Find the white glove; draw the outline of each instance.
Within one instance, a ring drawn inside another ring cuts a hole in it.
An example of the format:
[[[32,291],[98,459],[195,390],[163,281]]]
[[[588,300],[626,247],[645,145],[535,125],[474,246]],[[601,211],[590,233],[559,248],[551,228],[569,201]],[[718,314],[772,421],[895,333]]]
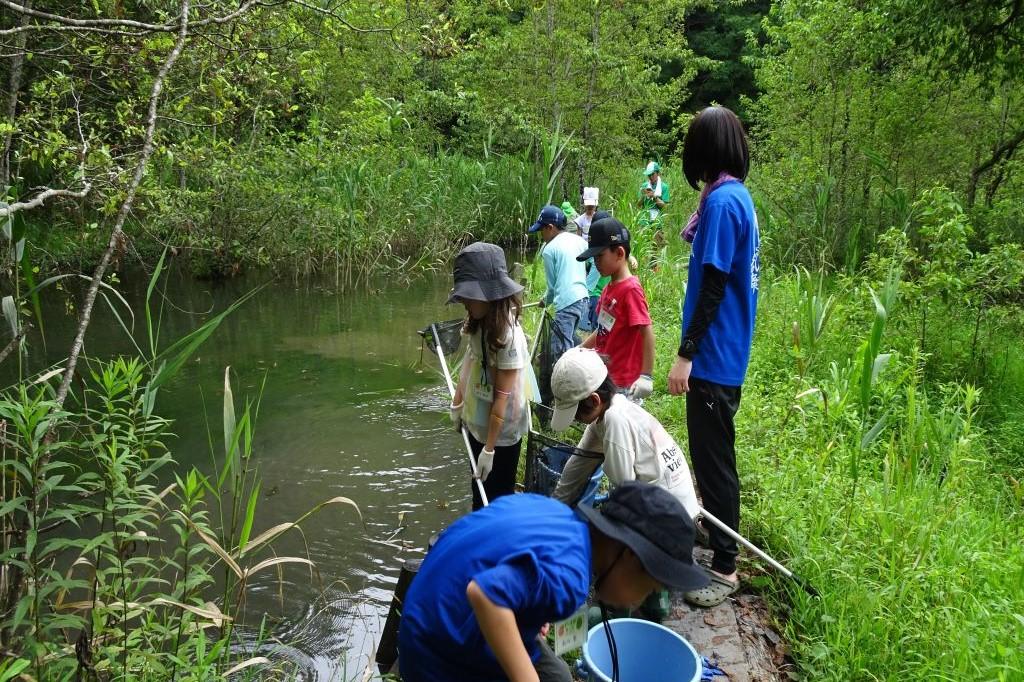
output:
[[[492,450],[488,450],[484,447],[481,451],[477,459],[477,471],[478,477],[481,481],[485,481],[493,468],[493,460],[496,453]]]
[[[462,425],[462,421],[461,417],[463,406],[463,402],[458,404],[450,404],[450,417],[456,433],[461,433]]]
[[[642,373],[637,380],[631,386],[628,393],[628,397],[632,400],[636,401],[647,397],[653,393],[653,380],[651,376]]]

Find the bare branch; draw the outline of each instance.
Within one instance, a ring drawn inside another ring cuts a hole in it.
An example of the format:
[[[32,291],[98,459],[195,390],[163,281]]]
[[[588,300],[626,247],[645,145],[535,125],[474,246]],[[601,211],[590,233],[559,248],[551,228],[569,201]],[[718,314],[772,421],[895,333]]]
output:
[[[128,31],[109,28],[54,24],[25,24],[25,25],[7,29],[0,30],[0,36],[5,36],[34,31],[80,32],[92,32],[101,33],[105,35],[117,35],[133,37],[140,37],[152,32],[150,31]],[[23,15],[25,19],[29,15]]]
[[[0,0],[0,6],[5,6],[19,14],[25,15],[67,26],[85,28],[94,27],[116,27],[131,28],[151,32],[172,32],[178,29],[182,22],[188,23],[187,17],[177,17],[174,23],[161,24],[149,23],[123,19],[77,19],[35,10],[30,7],[18,4],[9,0]],[[202,26],[227,23],[241,15],[257,4],[257,0],[247,0],[238,9],[226,15],[204,19],[191,24],[192,29]],[[44,30],[50,27],[36,24],[29,27],[40,30]]]
[[[154,146],[153,140],[155,133],[159,100],[165,78],[182,52],[188,36],[189,26],[188,20],[190,0],[182,0],[179,31],[174,46],[154,80],[150,94],[146,129],[141,153],[132,179],[115,221],[107,247],[94,273],[82,307],[77,333],[71,348],[63,379],[55,397],[58,406],[63,406],[72,382],[99,287],[115,250],[123,239],[123,227],[132,206]]]
[[[1024,144],[1024,127],[1021,127],[1012,137],[1001,144],[995,149],[990,157],[976,166],[970,173],[967,189],[967,206],[973,206],[976,199],[977,186],[982,175],[1004,160],[1013,155],[1018,147]]]
[[[85,182],[82,190],[76,191],[64,189],[51,189],[47,188],[28,201],[14,203],[0,208],[0,218],[10,216],[18,212],[37,208],[41,206],[48,200],[60,197],[75,199],[80,199],[85,197],[91,189],[91,183]]]
[[[22,338],[26,333],[27,329],[30,325],[24,324],[7,345],[0,353],[0,363],[2,363],[15,347],[18,345]]]

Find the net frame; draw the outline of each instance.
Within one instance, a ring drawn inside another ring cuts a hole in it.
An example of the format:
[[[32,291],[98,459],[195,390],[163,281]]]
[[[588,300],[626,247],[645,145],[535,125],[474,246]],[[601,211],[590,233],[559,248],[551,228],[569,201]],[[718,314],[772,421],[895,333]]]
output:
[[[582,449],[531,429],[527,436],[526,459],[524,474],[524,488],[525,492],[551,496],[558,484],[563,469],[571,456],[578,456],[603,462],[604,457],[602,453]],[[584,488],[579,497],[581,499],[587,497],[594,486],[591,482]],[[578,499],[573,501],[573,506],[580,501]]]
[[[434,322],[417,332],[421,337],[428,348],[432,353],[436,353],[437,344],[435,340],[434,330],[436,330],[441,349],[446,357],[453,356],[460,347],[462,337],[461,332],[465,322],[465,317],[441,322]]]

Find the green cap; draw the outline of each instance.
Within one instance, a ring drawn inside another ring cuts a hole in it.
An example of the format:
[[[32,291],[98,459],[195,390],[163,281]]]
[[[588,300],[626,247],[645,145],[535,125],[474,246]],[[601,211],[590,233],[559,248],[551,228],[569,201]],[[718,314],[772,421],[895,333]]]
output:
[[[647,164],[644,173],[645,176],[649,176],[656,172],[660,172],[661,168],[659,163],[655,161],[652,161]]]

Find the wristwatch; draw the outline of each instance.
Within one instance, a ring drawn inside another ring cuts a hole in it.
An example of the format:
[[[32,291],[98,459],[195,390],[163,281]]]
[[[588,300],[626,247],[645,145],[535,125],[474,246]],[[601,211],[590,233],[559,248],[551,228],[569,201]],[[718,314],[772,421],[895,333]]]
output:
[[[681,343],[677,352],[678,356],[691,361],[697,352],[697,345],[693,340],[686,336]]]

